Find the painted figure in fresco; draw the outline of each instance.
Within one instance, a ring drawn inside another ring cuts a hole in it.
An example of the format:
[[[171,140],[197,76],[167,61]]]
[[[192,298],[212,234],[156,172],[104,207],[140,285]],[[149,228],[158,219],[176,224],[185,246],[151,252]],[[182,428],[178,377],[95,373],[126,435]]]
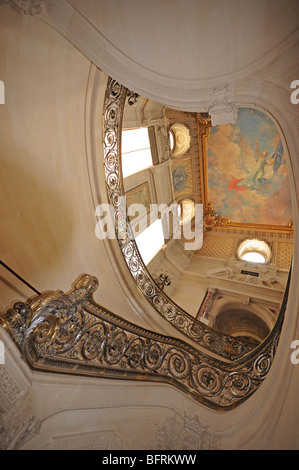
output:
[[[172,174],[174,189],[176,193],[182,193],[186,191],[190,185],[190,178],[191,168],[189,168],[189,164],[181,164],[183,165],[179,165],[173,170]]]
[[[271,177],[275,174],[279,167],[280,167],[283,155],[283,149],[281,139],[279,142],[274,153],[267,159],[268,152],[264,151],[260,154],[258,146],[258,141],[256,141],[256,152],[257,156],[256,161],[256,165],[248,176],[240,179],[232,178],[228,186],[228,190],[234,190],[241,191],[249,189],[258,191],[263,193],[266,188]],[[269,177],[264,176],[266,172],[265,167],[267,166],[273,166],[272,172],[271,172]]]

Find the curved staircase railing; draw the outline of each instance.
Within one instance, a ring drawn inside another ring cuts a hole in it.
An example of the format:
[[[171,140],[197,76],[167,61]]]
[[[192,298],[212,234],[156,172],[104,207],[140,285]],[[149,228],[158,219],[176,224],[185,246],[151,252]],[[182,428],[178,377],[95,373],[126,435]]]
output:
[[[0,324],[8,333],[19,349],[23,358],[34,370],[104,378],[113,378],[131,380],[141,380],[171,384],[201,404],[218,411],[227,411],[239,405],[250,397],[258,388],[264,380],[272,364],[279,338],[288,297],[289,281],[280,314],[273,329],[267,338],[256,348],[238,360],[226,362],[206,354],[178,339],[156,333],[138,326],[105,309],[94,301],[93,294],[98,286],[98,279],[86,274],[81,276],[68,293],[60,291],[49,292],[36,296],[26,303],[18,302],[4,314],[0,315]]]

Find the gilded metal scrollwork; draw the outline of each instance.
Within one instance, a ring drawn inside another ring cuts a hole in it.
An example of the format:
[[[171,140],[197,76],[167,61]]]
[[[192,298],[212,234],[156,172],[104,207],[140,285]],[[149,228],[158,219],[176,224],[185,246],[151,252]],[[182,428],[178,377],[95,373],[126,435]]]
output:
[[[201,346],[223,357],[233,360],[243,356],[253,349],[252,345],[232,337],[226,336],[214,330],[196,319],[174,303],[152,278],[143,262],[134,239],[131,234],[129,222],[121,206],[121,198],[124,194],[121,170],[121,131],[124,106],[127,95],[127,89],[114,80],[109,78],[106,92],[104,108],[103,141],[105,175],[108,198],[114,210],[116,235],[124,258],[131,274],[142,293],[155,309],[176,328]]]
[[[146,380],[171,384],[200,403],[218,411],[228,410],[238,405],[252,395],[266,377],[273,361],[282,323],[284,311],[282,311],[278,321],[268,338],[253,351],[241,359],[228,363],[209,356],[178,339],[158,334],[140,327],[120,317],[98,305],[93,299],[93,293],[98,285],[97,278],[84,274],[67,294],[59,291],[45,293],[25,303],[18,302],[0,318],[0,323],[8,332],[22,353],[23,357],[32,368],[39,370],[100,377]]]
[[[0,316],[0,324],[9,334],[21,352],[23,357],[33,369],[70,374],[121,379],[144,380],[171,384],[201,404],[218,411],[227,411],[239,405],[246,400],[256,391],[267,375],[273,362],[280,334],[287,302],[289,286],[288,282],[281,310],[274,327],[266,339],[253,350],[244,348],[244,344],[229,336],[218,333],[196,321],[169,299],[153,281],[144,266],[135,244],[127,234],[126,218],[121,209],[120,199],[123,194],[120,163],[120,141],[119,126],[122,110],[121,104],[126,95],[122,87],[111,79],[106,96],[104,141],[106,180],[109,199],[118,214],[116,229],[119,236],[118,240],[128,266],[139,288],[159,313],[177,328],[209,350],[217,354],[209,355],[185,342],[173,337],[162,335],[138,326],[116,315],[95,302],[92,296],[99,284],[96,278],[86,274],[82,275],[67,294],[59,290],[38,295],[26,303],[18,302],[4,314]],[[219,356],[225,357],[226,361],[220,360]]]

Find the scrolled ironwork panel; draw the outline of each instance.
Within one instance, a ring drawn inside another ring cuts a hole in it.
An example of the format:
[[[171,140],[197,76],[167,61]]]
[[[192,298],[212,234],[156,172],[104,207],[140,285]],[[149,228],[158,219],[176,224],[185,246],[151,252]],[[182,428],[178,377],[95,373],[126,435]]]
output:
[[[246,354],[252,350],[253,346],[240,340],[218,332],[197,320],[172,301],[159,287],[152,278],[143,262],[131,231],[130,225],[126,216],[120,208],[120,201],[124,194],[121,165],[121,136],[123,112],[128,90],[113,79],[109,79],[106,92],[103,116],[103,137],[104,165],[108,198],[115,215],[115,232],[126,264],[138,287],[145,297],[158,312],[176,328],[201,346],[227,359],[234,360]]]
[[[99,282],[92,276],[83,275],[71,291],[65,294],[61,291],[51,292],[37,297],[27,303],[17,303],[0,318],[0,323],[9,333],[32,368],[45,371],[60,372],[98,377],[157,381],[173,385],[200,403],[218,411],[225,411],[237,406],[253,394],[264,380],[273,361],[283,319],[283,312],[268,339],[245,357],[229,363],[207,355],[179,339],[158,334],[135,325],[107,310],[94,302],[92,295]]]

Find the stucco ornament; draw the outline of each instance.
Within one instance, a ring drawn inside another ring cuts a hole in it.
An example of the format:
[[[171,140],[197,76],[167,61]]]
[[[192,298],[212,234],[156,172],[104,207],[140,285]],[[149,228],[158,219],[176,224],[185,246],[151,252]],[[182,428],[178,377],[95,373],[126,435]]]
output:
[[[0,5],[7,5],[11,6],[12,9],[21,14],[30,15],[32,16],[40,14],[44,0],[0,0]]]

